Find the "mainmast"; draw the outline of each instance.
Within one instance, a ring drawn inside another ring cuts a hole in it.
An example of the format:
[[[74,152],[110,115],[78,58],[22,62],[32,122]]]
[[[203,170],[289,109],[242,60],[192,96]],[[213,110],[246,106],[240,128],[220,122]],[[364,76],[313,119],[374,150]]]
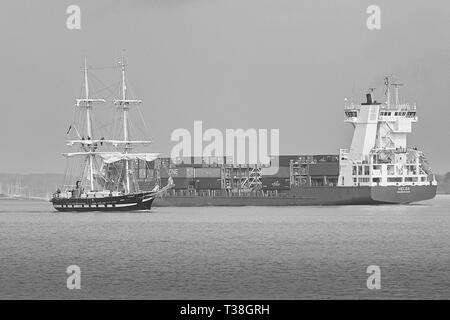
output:
[[[86,126],[87,140],[86,140],[89,150],[87,153],[88,159],[89,169],[90,191],[94,191],[94,166],[95,146],[92,142],[93,138],[92,125],[91,112],[93,103],[102,102],[106,101],[103,99],[91,99],[89,96],[88,68],[87,63],[87,59],[85,56],[84,67],[84,89],[85,93],[84,98],[80,99],[76,99],[76,105],[80,107],[85,108],[86,114]],[[84,141],[79,141],[82,143]]]
[[[86,116],[87,130],[88,140],[93,139],[91,121],[91,114],[90,114],[92,106],[91,107],[91,102],[89,100],[89,89],[88,76],[87,59],[85,56],[84,67],[84,76],[85,88],[86,110]],[[94,189],[94,183],[93,164],[94,158],[93,160],[94,155],[89,153],[88,157],[89,163],[90,189],[92,192]],[[92,151],[93,144],[89,145],[89,149],[92,153],[93,149]]]
[[[124,141],[128,141],[128,109],[129,111],[128,103],[124,103],[122,109],[123,107],[123,131]],[[124,58],[123,55],[120,64],[121,64],[122,84],[122,101],[126,101],[126,92],[125,73],[125,65]]]

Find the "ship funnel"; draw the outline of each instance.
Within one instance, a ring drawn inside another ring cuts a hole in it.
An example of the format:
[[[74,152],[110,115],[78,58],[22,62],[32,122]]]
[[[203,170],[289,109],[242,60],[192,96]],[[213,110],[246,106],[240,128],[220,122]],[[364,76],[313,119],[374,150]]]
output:
[[[372,103],[372,97],[371,93],[367,93],[366,96],[367,101],[366,103],[367,105],[371,105]]]

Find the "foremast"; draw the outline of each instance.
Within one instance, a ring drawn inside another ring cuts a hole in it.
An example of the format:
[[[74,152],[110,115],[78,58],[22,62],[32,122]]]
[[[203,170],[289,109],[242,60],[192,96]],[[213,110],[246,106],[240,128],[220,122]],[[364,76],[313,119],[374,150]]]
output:
[[[85,111],[86,121],[86,125],[87,141],[92,141],[94,140],[92,128],[92,120],[91,115],[92,107],[94,103],[102,103],[107,102],[103,99],[91,99],[89,96],[89,89],[88,72],[87,59],[85,56],[84,63],[84,98],[80,99],[76,99],[76,103],[77,107],[83,108]],[[96,145],[92,143],[88,143],[87,146],[88,150],[87,155],[90,186],[90,191],[94,191],[94,161]]]

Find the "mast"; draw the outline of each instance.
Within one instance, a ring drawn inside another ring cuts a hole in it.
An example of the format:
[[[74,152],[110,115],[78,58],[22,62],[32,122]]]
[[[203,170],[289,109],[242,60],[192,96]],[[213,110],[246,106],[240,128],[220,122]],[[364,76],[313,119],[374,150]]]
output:
[[[86,106],[86,116],[87,130],[88,140],[93,139],[92,133],[91,116],[91,111],[92,105],[90,100],[89,99],[89,91],[88,76],[87,59],[85,56],[84,67],[85,92]],[[94,155],[89,153],[88,157],[89,163],[90,188],[90,192],[94,190],[94,183],[93,164],[94,158],[93,160]],[[89,146],[89,150],[93,152],[93,146],[91,143]]]
[[[129,107],[128,109],[128,104],[124,103],[122,106],[123,112],[123,133],[124,141],[128,141],[128,113]],[[126,94],[125,71],[125,65],[124,56],[122,55],[121,63],[122,85],[122,101],[126,101]],[[130,188],[129,165],[129,160],[127,159],[125,160],[126,180],[126,193],[130,193]],[[130,150],[130,145],[126,144],[125,147],[125,153],[128,153],[129,148]]]
[[[387,107],[389,110],[390,106],[390,83],[389,76],[386,76],[385,79],[386,90],[387,102]]]
[[[399,87],[404,85],[401,83],[392,83],[393,87],[394,85],[395,91],[395,101],[397,108],[400,102],[399,99]]]
[[[133,144],[140,143],[148,143],[151,141],[130,141],[129,136],[129,122],[128,118],[129,114],[129,106],[142,103],[142,100],[137,100],[127,99],[127,90],[125,78],[125,59],[123,55],[119,63],[121,66],[121,72],[122,92],[121,99],[114,100],[114,104],[118,105],[122,108],[123,116],[123,139],[122,144],[124,144],[124,154],[128,154],[131,149]],[[126,193],[130,193],[131,187],[130,188],[129,164],[129,160],[125,158],[126,182]]]
[[[78,107],[85,108],[86,122],[86,126],[87,140],[81,140],[77,141],[82,145],[88,145],[88,150],[90,151],[86,152],[87,156],[89,169],[90,191],[94,191],[94,162],[95,152],[96,146],[91,142],[93,139],[92,123],[91,114],[92,107],[94,103],[107,102],[103,99],[93,99],[89,97],[89,90],[88,73],[87,58],[85,57],[83,70],[84,74],[84,97],[80,99],[76,99],[76,106]]]
[[[124,141],[128,141],[128,112],[129,108],[127,103],[123,103],[123,129]],[[122,55],[121,64],[122,84],[122,101],[126,101],[126,93],[125,72],[125,65],[124,58]]]

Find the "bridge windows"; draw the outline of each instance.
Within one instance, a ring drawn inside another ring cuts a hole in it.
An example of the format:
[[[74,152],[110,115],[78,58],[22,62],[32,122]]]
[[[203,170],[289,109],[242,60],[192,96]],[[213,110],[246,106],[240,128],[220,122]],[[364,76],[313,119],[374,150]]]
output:
[[[388,179],[387,177],[387,182],[402,182],[403,180],[403,178],[401,177],[389,177]]]
[[[406,166],[407,170],[407,174],[410,175],[416,175],[417,171],[416,169],[416,165],[408,165]]]
[[[394,165],[387,165],[387,174],[389,175],[393,175],[395,174]]]
[[[364,165],[364,175],[370,175],[370,167],[366,165],[365,167]]]

